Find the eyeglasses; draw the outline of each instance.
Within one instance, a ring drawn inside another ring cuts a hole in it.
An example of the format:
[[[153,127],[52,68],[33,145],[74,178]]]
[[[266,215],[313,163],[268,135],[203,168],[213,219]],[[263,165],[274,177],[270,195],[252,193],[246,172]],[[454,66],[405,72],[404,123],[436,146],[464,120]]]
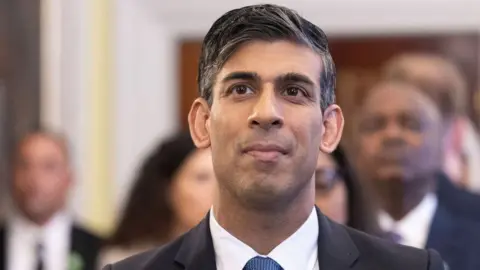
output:
[[[334,187],[336,183],[342,179],[343,177],[342,173],[338,170],[333,168],[332,169],[328,169],[324,168],[326,169],[320,169],[316,170],[315,175],[315,181],[316,191],[319,192],[324,193],[328,192]]]

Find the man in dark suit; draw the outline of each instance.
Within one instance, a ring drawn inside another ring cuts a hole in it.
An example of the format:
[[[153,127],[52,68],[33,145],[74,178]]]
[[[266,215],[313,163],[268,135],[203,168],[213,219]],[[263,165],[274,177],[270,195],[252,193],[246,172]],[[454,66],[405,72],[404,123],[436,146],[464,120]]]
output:
[[[435,192],[442,160],[443,121],[439,110],[432,99],[417,85],[410,82],[394,80],[389,80],[378,83],[370,90],[363,104],[358,125],[358,170],[365,184],[371,184],[380,204],[379,223],[382,229],[390,233],[398,243],[419,248],[431,248],[437,250],[451,269],[473,270],[480,269],[480,258],[477,253],[480,248],[480,224],[456,211],[453,203],[444,201],[444,194]]]
[[[376,269],[403,270],[443,270],[442,260],[436,252],[403,247],[363,234],[330,221],[314,206],[315,192],[314,172],[320,151],[332,153],[340,140],[344,122],[341,109],[334,103],[335,68],[328,49],[327,39],[322,30],[288,8],[272,5],[255,5],[229,11],[214,23],[204,40],[200,61],[198,82],[201,97],[193,103],[189,116],[190,131],[196,147],[211,148],[213,163],[219,188],[218,196],[208,216],[194,229],[168,245],[130,258],[105,268],[116,270],[139,269],[161,269],[274,270],[306,269],[339,270],[372,270]]]
[[[88,270],[97,268],[97,257],[101,244],[101,239],[74,223],[66,208],[68,192],[72,185],[71,169],[69,163],[67,144],[65,140],[61,135],[46,131],[35,131],[25,136],[18,145],[14,161],[14,173],[11,185],[13,208],[7,217],[7,222],[0,227],[0,270],[26,270],[41,269],[50,270],[59,269]]]

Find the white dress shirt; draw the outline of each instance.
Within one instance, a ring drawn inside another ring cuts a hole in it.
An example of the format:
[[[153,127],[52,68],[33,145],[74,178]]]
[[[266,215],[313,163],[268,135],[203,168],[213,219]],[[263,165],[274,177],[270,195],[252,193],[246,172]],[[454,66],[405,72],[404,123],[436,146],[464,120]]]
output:
[[[389,215],[385,212],[380,212],[379,217],[380,228],[387,232],[393,232],[401,237],[400,245],[401,244],[423,249],[426,245],[432,221],[438,205],[437,197],[433,194],[427,194],[418,205],[403,218],[397,222]]]
[[[213,210],[210,213],[210,218],[209,223],[215,251],[216,263],[217,270],[242,270],[246,263],[251,259],[257,256],[268,257],[274,260],[285,270],[319,270],[318,261],[318,243],[317,245],[319,231],[317,214],[314,208],[306,221],[297,231],[275,248],[266,256],[261,255],[232,235],[220,226],[214,217]]]
[[[31,222],[18,214],[14,214],[7,222],[7,256],[8,263],[7,270],[29,270],[36,269],[37,261],[36,247],[39,242],[43,245],[43,265],[45,270],[64,270],[68,269],[68,262],[70,251],[70,242],[72,222],[70,218],[64,214],[58,214],[51,219],[48,223],[41,227]]]

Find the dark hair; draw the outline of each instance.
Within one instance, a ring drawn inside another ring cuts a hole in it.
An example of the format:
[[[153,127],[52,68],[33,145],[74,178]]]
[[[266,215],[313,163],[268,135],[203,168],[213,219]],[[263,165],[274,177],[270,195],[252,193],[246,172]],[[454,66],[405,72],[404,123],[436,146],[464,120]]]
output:
[[[201,52],[198,71],[198,82],[199,94],[211,105],[213,101],[213,89],[216,75],[233,53],[246,43],[257,40],[268,41],[287,40],[310,48],[323,57],[323,72],[319,74],[321,90],[321,108],[324,109],[335,102],[335,81],[336,73],[334,63],[329,51],[327,38],[324,32],[318,27],[302,17],[294,11],[288,8],[275,5],[266,4],[248,6],[232,10],[226,13],[214,22],[204,39]]]
[[[176,135],[159,144],[147,158],[142,165],[137,175],[119,223],[114,233],[107,242],[107,245],[116,246],[127,246],[139,243],[143,244],[147,243],[156,244],[160,244],[169,240],[175,216],[168,200],[168,196],[169,188],[173,182],[173,178],[188,156],[196,149],[193,143],[189,133],[185,132]]]
[[[344,151],[341,147],[337,147],[337,149],[332,153],[332,157],[337,165],[339,169],[347,191],[347,226],[351,227],[370,234],[378,236],[383,236],[376,219],[376,213],[372,201],[368,201],[368,193],[366,187],[361,185],[356,177]]]

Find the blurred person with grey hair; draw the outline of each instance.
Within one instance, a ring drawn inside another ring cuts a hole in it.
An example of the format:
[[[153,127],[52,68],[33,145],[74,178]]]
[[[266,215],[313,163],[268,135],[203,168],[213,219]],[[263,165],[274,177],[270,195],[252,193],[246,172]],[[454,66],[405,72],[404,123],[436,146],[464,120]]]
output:
[[[381,228],[390,235],[392,240],[398,243],[419,248],[431,248],[437,250],[451,269],[473,270],[480,269],[480,258],[478,254],[480,247],[480,223],[465,217],[435,193],[438,174],[442,167],[442,132],[443,126],[441,113],[435,103],[419,86],[409,82],[393,80],[386,80],[378,83],[370,90],[359,112],[360,117],[356,128],[357,168],[363,184],[371,186],[381,210],[377,216]]]
[[[101,244],[101,239],[75,223],[67,208],[69,190],[73,187],[72,173],[67,142],[63,135],[45,130],[37,130],[28,134],[22,138],[15,149],[13,177],[10,184],[11,188],[12,208],[7,217],[6,223],[0,226],[0,270],[38,270],[95,269],[96,260]]]
[[[315,172],[319,155],[334,151],[340,140],[344,124],[342,110],[335,103],[335,67],[329,51],[327,37],[321,29],[292,10],[281,6],[265,4],[248,6],[229,11],[214,22],[204,39],[199,64],[198,82],[200,97],[193,102],[189,116],[190,133],[197,148],[211,149],[214,170],[218,183],[217,194],[211,210],[202,222],[190,231],[168,245],[139,254],[104,268],[114,270],[140,269],[149,270],[159,269],[166,270],[180,269],[257,270],[367,270],[378,269],[401,270],[444,270],[441,258],[436,251],[417,249],[394,244],[363,233],[331,221],[315,206]]]

